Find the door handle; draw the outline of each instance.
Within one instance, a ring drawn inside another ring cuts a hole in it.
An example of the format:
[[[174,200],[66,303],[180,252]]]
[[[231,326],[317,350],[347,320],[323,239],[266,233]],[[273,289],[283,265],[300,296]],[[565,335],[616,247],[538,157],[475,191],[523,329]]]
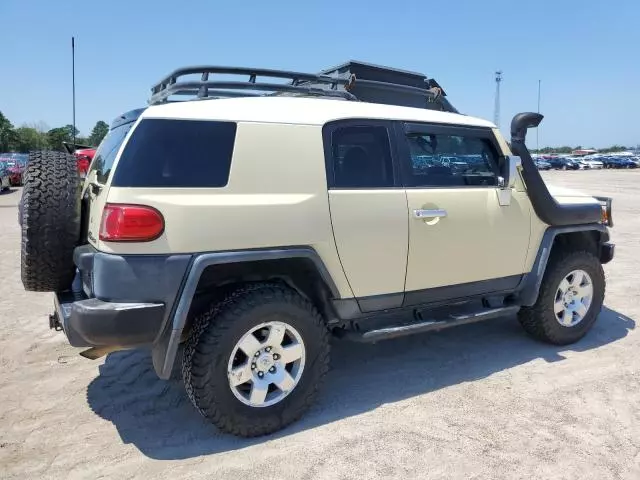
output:
[[[439,218],[448,216],[446,210],[442,209],[418,209],[414,210],[414,214],[415,218],[421,219],[428,218]]]

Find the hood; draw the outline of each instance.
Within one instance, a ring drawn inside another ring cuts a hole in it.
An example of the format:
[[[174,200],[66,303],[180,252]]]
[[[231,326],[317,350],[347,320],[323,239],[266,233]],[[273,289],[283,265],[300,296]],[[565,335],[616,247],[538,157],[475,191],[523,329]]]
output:
[[[573,204],[596,203],[601,203],[596,198],[578,191],[562,187],[547,184],[547,187],[550,193],[559,204]]]

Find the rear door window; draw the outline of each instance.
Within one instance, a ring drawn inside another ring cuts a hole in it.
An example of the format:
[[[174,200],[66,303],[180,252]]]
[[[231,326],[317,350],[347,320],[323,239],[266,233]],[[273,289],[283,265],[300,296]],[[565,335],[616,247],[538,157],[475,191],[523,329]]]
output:
[[[394,186],[394,178],[388,131],[385,126],[367,125],[339,127],[332,132],[331,141],[331,158],[327,159],[329,163],[329,184],[331,188],[358,189],[374,189]]]
[[[144,119],[136,128],[124,149],[113,178],[112,185],[120,187],[145,187],[168,188],[176,187],[199,188],[211,188],[224,187],[228,182],[236,132],[236,124],[232,122],[154,119]]]

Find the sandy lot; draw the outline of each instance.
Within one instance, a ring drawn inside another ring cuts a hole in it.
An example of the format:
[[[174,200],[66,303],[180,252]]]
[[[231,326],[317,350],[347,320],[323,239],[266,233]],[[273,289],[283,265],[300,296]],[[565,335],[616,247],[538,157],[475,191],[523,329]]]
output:
[[[94,362],[81,358],[60,334],[49,330],[47,320],[53,302],[49,294],[25,293],[20,282],[19,264],[18,191],[0,196],[0,277],[3,281],[0,307],[0,478],[241,478],[260,479],[371,478],[470,478],[640,479],[640,335],[635,327],[640,314],[640,171],[548,172],[548,182],[614,197],[616,259],[606,267],[608,286],[606,305],[594,329],[582,342],[564,349],[531,341],[513,317],[374,345],[335,344],[331,372],[320,400],[301,422],[276,435],[249,441],[223,435],[204,422],[185,397],[179,378],[166,382],[156,379],[146,352],[120,352]]]

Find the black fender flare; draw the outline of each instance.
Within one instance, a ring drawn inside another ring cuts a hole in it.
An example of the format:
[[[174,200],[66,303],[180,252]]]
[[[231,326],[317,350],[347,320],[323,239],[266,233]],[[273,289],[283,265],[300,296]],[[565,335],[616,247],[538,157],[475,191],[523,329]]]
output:
[[[542,281],[555,239],[558,235],[566,233],[583,232],[596,231],[600,233],[600,244],[609,240],[609,234],[607,228],[601,224],[587,224],[561,227],[549,227],[545,232],[539,246],[535,261],[530,272],[525,275],[521,282],[521,286],[518,293],[518,303],[523,306],[531,306],[535,304]]]
[[[339,292],[329,272],[317,251],[310,247],[293,247],[277,249],[219,252],[197,254],[193,256],[181,286],[165,329],[158,340],[154,345],[152,355],[154,368],[159,378],[166,380],[170,378],[178,349],[191,305],[199,280],[206,268],[215,265],[298,258],[312,261],[334,298],[340,298]]]

